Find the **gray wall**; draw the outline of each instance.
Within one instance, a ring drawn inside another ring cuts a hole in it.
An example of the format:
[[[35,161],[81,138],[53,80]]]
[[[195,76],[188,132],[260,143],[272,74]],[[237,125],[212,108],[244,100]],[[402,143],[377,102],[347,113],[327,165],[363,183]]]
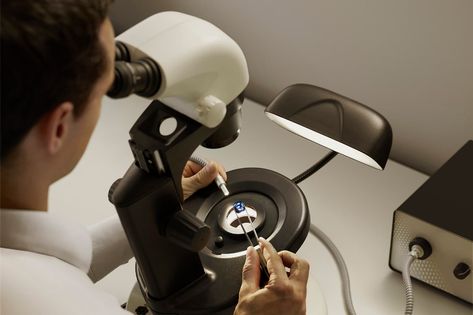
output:
[[[294,83],[305,82],[321,86],[357,100],[379,111],[390,121],[394,132],[394,140],[391,158],[423,172],[432,173],[469,139],[473,138],[473,0],[398,0],[394,1],[367,0],[363,1],[341,0],[332,1],[308,0],[159,0],[115,0],[111,10],[111,18],[118,33],[156,12],[168,10],[180,11],[206,19],[219,27],[237,41],[245,53],[250,71],[250,84],[247,91],[248,97],[266,105],[282,88]]]

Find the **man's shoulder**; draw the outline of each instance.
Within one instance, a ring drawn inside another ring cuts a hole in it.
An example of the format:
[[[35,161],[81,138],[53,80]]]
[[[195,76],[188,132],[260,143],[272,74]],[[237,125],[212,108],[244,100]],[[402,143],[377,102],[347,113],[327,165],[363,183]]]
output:
[[[0,248],[0,276],[1,282],[0,313],[7,314],[129,314],[120,308],[119,304],[115,297],[98,289],[84,272],[74,266],[54,257],[26,251],[4,248]]]

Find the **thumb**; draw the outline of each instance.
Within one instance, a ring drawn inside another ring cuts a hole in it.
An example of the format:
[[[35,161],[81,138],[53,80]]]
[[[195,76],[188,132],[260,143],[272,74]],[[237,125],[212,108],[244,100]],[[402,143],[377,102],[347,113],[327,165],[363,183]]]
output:
[[[183,177],[182,182],[183,196],[185,200],[198,190],[207,186],[217,177],[218,173],[217,167],[214,162],[209,162],[204,168],[200,169],[197,173],[192,176],[188,177]]]
[[[207,165],[194,175],[189,178],[192,187],[196,190],[203,188],[207,186],[216,178],[218,174],[218,170],[216,164],[213,162],[209,162]]]
[[[245,264],[244,264],[242,272],[242,283],[239,294],[240,299],[244,297],[255,292],[259,289],[260,276],[259,259],[256,251],[254,247],[251,246],[247,248]]]

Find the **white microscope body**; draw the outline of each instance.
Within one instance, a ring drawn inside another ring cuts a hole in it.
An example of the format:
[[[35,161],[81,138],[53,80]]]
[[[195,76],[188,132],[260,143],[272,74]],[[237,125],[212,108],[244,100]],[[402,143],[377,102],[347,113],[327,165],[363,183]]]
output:
[[[123,33],[117,39],[132,45],[157,62],[161,75],[161,85],[157,93],[149,98],[159,100],[168,106],[210,128],[217,126],[224,118],[226,111],[226,106],[242,92],[248,84],[249,76],[245,57],[241,49],[236,42],[215,26],[199,18],[176,12],[162,12],[154,15],[139,23]]]

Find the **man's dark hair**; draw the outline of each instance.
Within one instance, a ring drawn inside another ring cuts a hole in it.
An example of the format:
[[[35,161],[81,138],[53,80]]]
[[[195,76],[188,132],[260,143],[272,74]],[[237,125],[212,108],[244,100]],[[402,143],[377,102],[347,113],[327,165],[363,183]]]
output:
[[[41,117],[63,102],[68,101],[74,103],[74,115],[80,115],[89,97],[94,86],[107,67],[105,51],[99,40],[99,30],[106,17],[110,0],[2,0],[1,7],[1,160],[7,156]]]

